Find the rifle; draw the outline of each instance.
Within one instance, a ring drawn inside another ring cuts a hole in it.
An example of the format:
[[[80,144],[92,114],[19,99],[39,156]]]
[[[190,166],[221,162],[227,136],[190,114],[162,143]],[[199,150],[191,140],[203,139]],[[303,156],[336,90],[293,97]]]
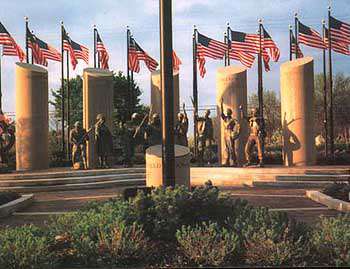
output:
[[[92,127],[89,128],[84,135],[78,142],[77,145],[78,145],[82,144],[86,137],[93,131],[95,126],[97,125],[102,121],[100,120],[97,122],[96,122],[94,126],[94,127]]]
[[[139,132],[142,126],[145,124],[146,120],[150,118],[152,113],[152,104],[150,107],[150,110],[148,114],[146,114],[140,124],[136,129],[134,133],[133,138],[135,139]]]

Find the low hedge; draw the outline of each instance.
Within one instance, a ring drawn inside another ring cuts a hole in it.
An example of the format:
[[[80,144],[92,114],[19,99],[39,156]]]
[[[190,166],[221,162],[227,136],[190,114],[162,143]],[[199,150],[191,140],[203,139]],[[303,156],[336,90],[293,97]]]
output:
[[[0,268],[63,268],[70,266],[111,268],[116,267],[145,267],[252,266],[299,266],[318,265],[322,266],[349,265],[350,227],[350,216],[340,216],[336,218],[322,218],[316,226],[311,228],[305,224],[290,220],[284,212],[270,212],[265,208],[251,206],[245,201],[227,196],[209,184],[190,191],[183,187],[169,188],[158,188],[148,195],[140,192],[135,198],[125,201],[122,197],[101,203],[92,203],[83,210],[53,218],[45,229],[29,226],[18,228],[8,228],[0,231]]]

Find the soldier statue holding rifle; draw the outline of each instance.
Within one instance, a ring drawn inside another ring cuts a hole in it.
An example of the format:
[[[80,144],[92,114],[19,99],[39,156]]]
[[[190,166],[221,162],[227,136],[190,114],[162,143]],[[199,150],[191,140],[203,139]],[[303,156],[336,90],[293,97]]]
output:
[[[185,104],[183,104],[183,113],[178,113],[178,119],[175,126],[175,140],[176,144],[188,147],[188,143],[187,134],[189,125],[188,120],[188,118],[185,107]]]
[[[102,114],[98,114],[96,118],[95,129],[95,140],[97,152],[99,163],[99,168],[109,168],[107,160],[108,155],[111,153],[113,148],[113,144],[112,135],[108,127],[105,122],[105,116]]]
[[[83,164],[83,168],[87,170],[86,147],[86,143],[88,140],[88,134],[92,130],[90,129],[88,133],[83,127],[82,129],[81,123],[79,121],[75,122],[74,127],[70,132],[70,142],[72,145],[72,159],[73,167],[76,168],[80,168],[80,164],[79,159],[80,156],[80,160]]]

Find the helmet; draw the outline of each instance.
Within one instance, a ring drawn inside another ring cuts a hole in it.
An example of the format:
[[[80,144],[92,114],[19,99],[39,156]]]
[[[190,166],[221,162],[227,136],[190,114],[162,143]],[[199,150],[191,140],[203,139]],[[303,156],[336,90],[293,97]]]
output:
[[[74,127],[79,128],[77,127],[81,127],[81,123],[78,121],[77,120],[74,124]]]
[[[132,120],[137,120],[139,118],[139,114],[137,113],[133,113],[131,117]]]
[[[180,113],[177,114],[178,119],[181,120],[184,118],[184,114],[180,112]]]
[[[232,114],[233,112],[231,108],[227,108],[226,112],[227,116],[232,116]]]
[[[98,114],[96,118],[97,121],[105,121],[105,116],[102,114]]]

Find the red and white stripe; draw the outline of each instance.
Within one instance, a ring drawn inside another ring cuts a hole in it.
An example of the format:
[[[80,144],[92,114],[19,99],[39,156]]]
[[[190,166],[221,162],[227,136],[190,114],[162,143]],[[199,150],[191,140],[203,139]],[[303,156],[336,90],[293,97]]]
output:
[[[96,47],[97,52],[99,53],[99,57],[102,69],[109,69],[109,65],[108,63],[109,59],[109,55],[103,43],[101,42],[97,42]]]
[[[341,21],[338,20],[331,16],[331,23],[329,27],[331,31],[332,41],[333,39],[335,40],[345,44],[350,45],[350,24],[345,22]],[[335,25],[340,25],[340,27],[339,29],[331,26],[335,26],[332,24],[332,22],[336,24]]]
[[[247,53],[243,51],[236,51],[231,49],[229,52],[229,55],[230,59],[236,60],[240,62],[245,66],[249,68],[251,68],[255,60],[255,56],[249,53]]]
[[[172,55],[173,59],[173,70],[175,71],[179,71],[180,67],[180,66],[182,63],[180,59],[175,52],[174,50]]]
[[[302,33],[299,32],[299,39],[298,37],[299,43],[315,48],[321,49],[325,49],[326,48],[326,44],[324,42],[322,38],[318,32],[310,28],[312,35],[309,35]]]

